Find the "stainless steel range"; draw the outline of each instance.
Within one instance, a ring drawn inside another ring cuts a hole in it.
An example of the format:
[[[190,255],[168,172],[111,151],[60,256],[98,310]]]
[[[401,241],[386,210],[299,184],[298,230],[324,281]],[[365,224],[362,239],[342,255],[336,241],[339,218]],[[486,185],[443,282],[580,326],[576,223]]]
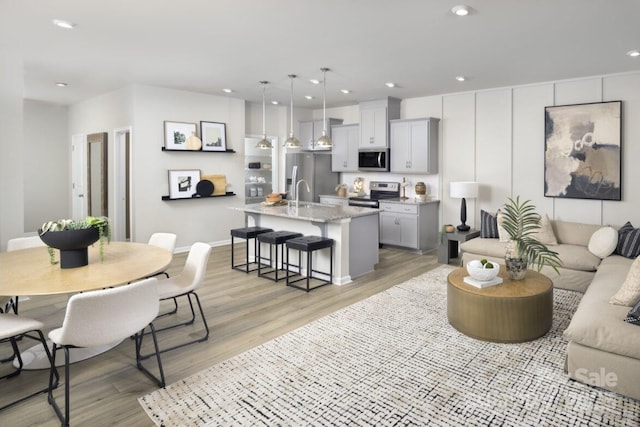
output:
[[[348,202],[350,206],[357,206],[375,208],[379,208],[379,200],[386,199],[399,198],[401,185],[399,182],[385,182],[371,181],[370,186],[370,196],[354,197],[350,197]]]

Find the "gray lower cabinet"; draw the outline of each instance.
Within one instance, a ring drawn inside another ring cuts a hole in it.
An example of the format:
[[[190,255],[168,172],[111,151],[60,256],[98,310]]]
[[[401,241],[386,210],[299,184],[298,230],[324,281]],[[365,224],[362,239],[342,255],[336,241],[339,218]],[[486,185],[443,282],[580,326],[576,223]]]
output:
[[[419,253],[430,251],[437,247],[438,225],[438,210],[439,202],[435,201],[423,204],[390,202],[380,201],[380,243],[384,245],[390,245],[409,249]]]

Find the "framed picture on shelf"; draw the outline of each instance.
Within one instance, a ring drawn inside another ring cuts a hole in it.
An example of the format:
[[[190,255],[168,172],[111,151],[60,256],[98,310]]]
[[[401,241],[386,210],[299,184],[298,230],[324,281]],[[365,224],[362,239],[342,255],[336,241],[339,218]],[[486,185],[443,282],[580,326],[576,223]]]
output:
[[[165,121],[164,126],[165,143],[164,145],[165,149],[172,150],[188,150],[187,145],[187,140],[191,135],[196,135],[197,129],[197,124],[192,123]]]
[[[226,151],[226,124],[224,123],[201,121],[200,125],[202,144],[202,151]]]
[[[200,170],[195,169],[195,170],[168,170],[169,188],[169,198],[174,199],[191,198],[196,192],[196,185],[200,180],[201,174]]]

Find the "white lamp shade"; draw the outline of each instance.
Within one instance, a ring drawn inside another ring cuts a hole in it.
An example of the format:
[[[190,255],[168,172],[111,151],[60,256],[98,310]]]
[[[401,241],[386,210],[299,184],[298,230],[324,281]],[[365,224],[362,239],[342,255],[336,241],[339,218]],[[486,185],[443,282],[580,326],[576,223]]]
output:
[[[455,198],[476,198],[478,194],[478,183],[474,182],[450,182],[450,197]]]

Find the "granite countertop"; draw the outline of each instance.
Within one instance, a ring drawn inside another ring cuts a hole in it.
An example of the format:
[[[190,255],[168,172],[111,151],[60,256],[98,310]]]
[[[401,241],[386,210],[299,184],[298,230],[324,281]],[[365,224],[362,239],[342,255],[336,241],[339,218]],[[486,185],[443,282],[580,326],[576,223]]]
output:
[[[290,201],[290,204],[277,206],[268,206],[261,203],[246,205],[242,207],[236,207],[235,209],[249,213],[275,216],[324,223],[349,218],[378,214],[380,210],[372,208],[349,206],[343,206],[306,202],[300,202],[300,206],[296,209]]]
[[[404,200],[399,198],[388,199],[380,200],[380,203],[389,203],[409,205],[421,205],[433,203],[438,203],[441,201],[437,199],[428,199],[424,201],[414,198],[409,198]]]

